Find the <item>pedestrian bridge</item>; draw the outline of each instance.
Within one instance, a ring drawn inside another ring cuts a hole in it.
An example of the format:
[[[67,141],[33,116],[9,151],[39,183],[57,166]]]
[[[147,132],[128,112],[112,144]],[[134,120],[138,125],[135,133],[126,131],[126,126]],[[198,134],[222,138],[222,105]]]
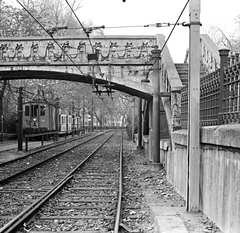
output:
[[[0,38],[0,72],[1,80],[26,79],[47,79],[64,80],[87,83],[94,85],[98,94],[105,92],[111,92],[112,88],[146,100],[151,100],[153,92],[153,72],[152,68],[155,61],[152,57],[152,52],[157,46],[161,50],[165,42],[164,35],[157,35],[155,36],[91,36],[90,41],[86,36],[56,37],[49,37]],[[167,46],[165,46],[161,54],[161,63],[159,72],[160,82],[160,94],[164,109],[167,115],[169,131],[171,131],[180,127],[181,94],[181,90],[186,81],[187,77],[186,73],[182,74],[182,66],[174,64]],[[202,58],[203,62],[210,70],[215,68],[219,62],[214,50],[208,37],[203,35],[201,39],[202,51]],[[150,82],[140,82],[148,78]]]
[[[61,37],[52,39],[49,35],[49,37],[13,38],[0,39],[0,44],[1,77],[4,79],[30,79],[34,78],[43,79],[53,79],[74,81],[92,84],[105,84],[111,82],[111,86],[118,90],[144,98],[149,99],[152,93],[152,83],[144,85],[140,81],[145,78],[149,68],[152,66],[151,56],[151,52],[163,37],[153,36],[93,36],[89,42],[87,36],[77,37]]]

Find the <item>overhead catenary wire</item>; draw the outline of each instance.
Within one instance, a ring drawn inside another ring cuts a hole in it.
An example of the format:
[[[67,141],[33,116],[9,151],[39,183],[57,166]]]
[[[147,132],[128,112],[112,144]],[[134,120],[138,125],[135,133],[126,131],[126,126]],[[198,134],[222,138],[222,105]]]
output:
[[[162,51],[163,51],[171,36],[175,28],[178,24],[180,19],[188,4],[190,0],[187,0],[187,1],[182,10],[176,21],[176,22],[173,27],[171,31],[170,32],[169,37],[168,35],[167,39],[163,45],[160,52],[159,56],[156,58],[151,67],[149,70],[149,71],[152,70],[153,67],[157,60],[161,57]],[[184,23],[181,24],[184,26]]]
[[[89,33],[92,31],[87,31],[85,27],[83,25],[80,20],[77,16],[75,12],[67,0],[65,0],[65,1],[68,5],[70,9],[74,15],[80,25],[85,33],[89,41],[90,45],[92,49],[92,52],[95,53],[91,40],[89,37]],[[98,61],[96,61],[98,66],[99,66]],[[103,101],[98,95],[97,96]],[[107,105],[103,102],[106,106],[107,108]],[[93,84],[92,87],[93,88],[94,88]],[[93,76],[92,78],[94,78]]]
[[[123,28],[121,29],[128,28],[138,28],[136,27],[145,28],[154,27],[158,28],[163,27],[169,27],[173,25],[175,25],[175,23],[163,22],[161,23],[148,24],[142,25],[132,25],[116,26],[104,26],[104,29],[119,29]],[[184,22],[182,23],[177,23],[177,25],[183,25],[184,23]]]
[[[94,54],[94,49],[92,45],[91,41],[89,37],[89,33],[83,25],[77,16],[75,12],[67,0],[64,1],[68,4],[68,5],[71,11],[74,15],[80,25],[81,25],[82,29],[85,33],[86,34],[92,49],[92,50]]]
[[[56,41],[51,33],[50,34],[48,30],[43,27],[43,26],[31,13],[19,0],[16,0],[29,15],[36,21],[39,25],[52,39],[65,54],[70,60],[77,68],[80,72],[80,73],[84,75],[80,68],[77,65],[72,59],[64,50],[61,46],[57,41],[57,39]]]
[[[141,25],[132,25],[114,26],[106,26],[104,25],[100,26],[86,27],[82,28],[82,26],[80,27],[69,27],[65,30],[83,30],[83,31],[88,33],[94,31],[92,30],[105,29],[117,29],[134,28],[144,28],[157,27],[155,28],[168,27],[173,26],[176,24],[174,23],[167,22],[164,22],[160,23],[149,24]],[[14,29],[7,29],[7,31],[16,31],[20,32],[21,31],[25,31],[22,29],[16,29],[12,28]],[[181,22],[183,23],[177,23],[176,27],[177,26],[184,26],[185,22]],[[39,31],[44,29],[32,29],[35,31]]]

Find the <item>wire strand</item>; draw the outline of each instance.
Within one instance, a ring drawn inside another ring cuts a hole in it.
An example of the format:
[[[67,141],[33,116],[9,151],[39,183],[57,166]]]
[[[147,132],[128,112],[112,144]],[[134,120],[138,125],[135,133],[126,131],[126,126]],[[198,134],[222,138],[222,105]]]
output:
[[[75,12],[67,0],[64,1],[68,4],[68,5],[70,9],[74,15],[80,25],[81,25],[82,29],[85,33],[86,34],[92,49],[92,50],[94,54],[94,49],[92,45],[91,41],[89,37],[89,33],[88,33],[83,25],[77,16]]]
[[[64,50],[61,46],[48,31],[49,30],[46,30],[43,26],[31,13],[19,0],[16,0],[23,8],[39,25],[52,39],[65,54],[70,60],[77,68],[80,72],[80,73],[84,75],[80,68],[77,65],[72,59]]]
[[[177,26],[180,19],[188,4],[190,0],[187,0],[187,1],[181,12],[176,21],[176,22],[173,27],[167,39],[163,45],[163,47],[162,47],[159,55],[155,60],[153,64],[149,70],[151,70],[155,64],[157,60],[161,57],[162,52],[170,38],[176,26]]]

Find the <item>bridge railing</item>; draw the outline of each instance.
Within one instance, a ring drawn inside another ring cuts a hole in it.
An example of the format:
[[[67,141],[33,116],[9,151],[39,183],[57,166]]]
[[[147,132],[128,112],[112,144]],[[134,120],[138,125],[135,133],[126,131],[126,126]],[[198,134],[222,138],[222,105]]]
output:
[[[206,69],[209,73],[212,72],[213,72],[220,68],[220,57],[218,52],[218,48],[214,42],[212,40],[207,34],[201,34],[200,40],[201,52],[201,61],[204,66],[205,64]]]
[[[200,83],[200,122],[201,126],[208,126],[226,124],[240,123],[240,62],[238,53],[229,55],[229,50],[219,50],[221,60],[221,64],[220,68],[213,72],[201,78]],[[188,87],[184,87],[182,90],[181,108],[181,128],[187,128],[188,122]]]
[[[163,103],[164,109],[166,113],[170,130],[173,131],[178,129],[182,126],[180,125],[181,113],[181,90],[183,86],[183,85],[180,78],[173,61],[169,51],[167,47],[165,47],[162,52],[161,55],[161,67],[160,74],[161,72],[160,79],[160,91],[162,92],[166,92],[170,93],[170,98],[168,97],[161,97]],[[163,35],[157,35],[157,42],[161,49],[165,43],[165,39]]]

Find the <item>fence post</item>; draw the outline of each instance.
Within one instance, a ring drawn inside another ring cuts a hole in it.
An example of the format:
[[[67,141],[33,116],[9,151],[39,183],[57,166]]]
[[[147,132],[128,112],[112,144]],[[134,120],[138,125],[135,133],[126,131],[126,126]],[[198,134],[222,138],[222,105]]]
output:
[[[219,106],[218,121],[218,125],[223,124],[223,110],[224,92],[224,79],[225,77],[224,68],[228,67],[227,66],[229,51],[231,50],[227,49],[221,49],[219,50],[220,60],[220,78],[219,95]]]

